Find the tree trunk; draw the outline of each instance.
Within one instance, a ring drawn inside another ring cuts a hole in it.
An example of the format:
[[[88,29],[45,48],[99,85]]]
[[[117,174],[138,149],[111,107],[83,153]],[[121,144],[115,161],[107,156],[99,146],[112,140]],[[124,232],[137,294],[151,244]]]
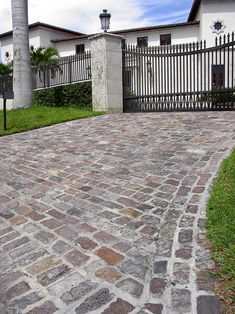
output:
[[[28,0],[11,0],[12,14],[13,38],[13,82],[14,98],[14,108],[21,108],[30,107],[32,104],[33,95],[32,90],[32,77],[30,61],[29,46],[28,14]]]

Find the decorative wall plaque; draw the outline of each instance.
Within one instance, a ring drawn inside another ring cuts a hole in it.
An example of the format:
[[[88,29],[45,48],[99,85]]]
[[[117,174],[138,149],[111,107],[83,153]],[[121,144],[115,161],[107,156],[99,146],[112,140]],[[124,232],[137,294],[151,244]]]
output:
[[[219,34],[224,32],[224,30],[226,27],[223,20],[218,19],[214,21],[213,22],[211,26],[211,30],[212,28],[213,33],[215,33],[219,35]]]

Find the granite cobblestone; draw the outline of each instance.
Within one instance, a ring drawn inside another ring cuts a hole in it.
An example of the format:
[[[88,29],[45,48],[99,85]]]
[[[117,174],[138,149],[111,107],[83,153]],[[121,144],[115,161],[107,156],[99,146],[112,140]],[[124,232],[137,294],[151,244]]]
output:
[[[208,270],[214,266],[209,245],[205,238],[205,205],[210,186],[222,159],[228,154],[235,142],[234,112],[200,112],[194,113],[161,113],[108,115],[70,122],[32,131],[0,138],[0,160],[1,182],[0,205],[0,312],[12,314],[21,311],[25,314],[76,313],[119,314],[132,313],[178,314],[223,314],[224,310],[219,300],[214,296],[214,279]]]

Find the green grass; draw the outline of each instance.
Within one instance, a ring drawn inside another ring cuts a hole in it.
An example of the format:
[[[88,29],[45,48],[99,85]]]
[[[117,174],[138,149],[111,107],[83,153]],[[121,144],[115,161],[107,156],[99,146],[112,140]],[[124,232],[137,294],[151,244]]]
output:
[[[76,120],[76,119],[85,118],[102,114],[101,112],[92,112],[92,110],[84,108],[84,109],[69,107],[57,107],[35,106],[30,107],[32,108],[23,109],[19,109],[7,111],[7,131],[3,131],[3,112],[4,111],[0,110],[0,136],[26,131],[67,121]]]
[[[235,293],[235,148],[229,158],[225,159],[220,169],[219,175],[213,186],[211,195],[208,203],[207,226],[207,230],[208,236],[211,241],[213,250],[213,256],[217,265],[217,270],[216,275],[222,288],[226,290],[229,295],[225,296],[225,298],[229,298],[231,302],[235,301],[234,297]]]

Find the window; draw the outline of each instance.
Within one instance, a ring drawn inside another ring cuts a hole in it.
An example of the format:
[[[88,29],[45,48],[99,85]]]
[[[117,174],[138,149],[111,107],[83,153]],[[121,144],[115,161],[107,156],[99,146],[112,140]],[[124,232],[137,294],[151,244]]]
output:
[[[75,50],[76,48],[76,54],[81,54],[85,52],[85,45],[83,44],[78,44],[80,45],[76,45]]]
[[[160,44],[161,46],[166,45],[171,45],[171,34],[163,34],[161,35],[160,36]]]
[[[147,36],[145,37],[138,37],[137,40],[137,47],[140,48],[144,47],[148,47],[148,37]]]
[[[223,65],[212,65],[212,88],[213,90],[217,89],[224,88],[225,82],[225,66]]]

